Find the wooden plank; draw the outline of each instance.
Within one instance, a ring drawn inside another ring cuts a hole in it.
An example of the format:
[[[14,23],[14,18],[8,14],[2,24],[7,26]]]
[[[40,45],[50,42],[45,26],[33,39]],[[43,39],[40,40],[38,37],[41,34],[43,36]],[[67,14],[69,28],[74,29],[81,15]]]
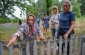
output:
[[[40,55],[44,55],[44,45],[42,40],[41,42],[41,49],[40,47],[41,50]]]
[[[30,55],[29,46],[27,42],[26,53],[26,55]]]
[[[64,55],[67,55],[67,43],[68,45],[67,40],[65,40],[65,46],[64,51]]]
[[[72,35],[70,41],[69,47],[70,45],[70,50],[69,55],[72,55]]]
[[[34,40],[34,44],[33,49],[34,55],[38,55],[37,52],[37,45],[36,40]]]
[[[0,45],[0,55],[5,55],[4,44],[1,40]]]
[[[59,47],[59,55],[62,55],[62,37],[60,35]]]
[[[78,55],[76,54],[77,52],[76,53],[77,49],[77,43],[78,37],[76,35],[75,42],[75,46],[74,55]]]
[[[85,43],[83,43],[82,48],[82,55],[85,55]]]
[[[54,37],[53,48],[53,55],[56,55],[56,49],[57,45]]]
[[[82,55],[83,49],[82,51],[83,47],[82,49],[83,45],[84,42],[85,44],[85,36],[81,35],[80,42],[80,46],[81,50],[80,51],[80,55]]]
[[[18,42],[19,48],[19,55],[22,55],[22,51],[21,44],[22,43]]]
[[[48,38],[47,45],[47,55],[50,55],[50,40]]]
[[[9,49],[10,55],[14,55],[14,53],[13,46],[10,46]]]

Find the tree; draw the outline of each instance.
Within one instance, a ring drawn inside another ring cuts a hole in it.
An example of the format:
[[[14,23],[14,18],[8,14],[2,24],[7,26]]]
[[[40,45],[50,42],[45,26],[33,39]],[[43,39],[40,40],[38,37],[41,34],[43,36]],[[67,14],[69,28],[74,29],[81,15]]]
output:
[[[71,0],[72,7],[74,12],[75,12],[76,16],[79,17],[81,16],[81,11],[80,13],[81,9],[80,11],[80,4],[81,6],[80,2],[79,4],[77,0]]]
[[[14,3],[14,1],[12,0],[13,1],[7,0],[0,0],[0,17],[4,17],[2,18],[7,17],[7,15],[11,14],[11,16],[14,11],[14,7],[13,9]]]
[[[84,15],[85,17],[85,0],[78,0],[78,1],[81,5],[80,4],[81,15]]]

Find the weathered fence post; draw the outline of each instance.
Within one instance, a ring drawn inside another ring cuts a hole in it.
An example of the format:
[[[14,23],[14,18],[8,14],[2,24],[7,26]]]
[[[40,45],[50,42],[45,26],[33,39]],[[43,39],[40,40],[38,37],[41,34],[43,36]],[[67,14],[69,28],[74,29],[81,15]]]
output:
[[[77,44],[78,36],[75,36],[75,50],[74,55],[76,55],[76,50],[77,52],[76,48],[77,50]]]
[[[53,55],[56,55],[56,49],[57,45],[54,37],[53,44]]]
[[[33,51],[34,53],[32,54],[37,55],[38,55],[37,52],[37,44],[35,39],[34,42]]]
[[[29,46],[27,42],[26,49],[26,54],[29,55],[30,55]]]
[[[22,51],[21,42],[18,42],[19,48],[19,55],[22,55]]]
[[[59,43],[59,55],[62,55],[62,36],[60,36]]]
[[[65,43],[64,54],[65,55],[67,55],[67,40],[66,38]]]
[[[14,55],[14,51],[13,46],[10,46],[9,49],[10,55]]]
[[[41,50],[40,55],[44,55],[44,45],[42,40],[41,42],[41,49],[40,47]]]
[[[4,44],[1,40],[0,42],[0,55],[5,55],[4,46]]]
[[[81,36],[81,45],[80,43],[81,47],[81,51],[80,55],[85,55],[85,36]]]
[[[47,55],[50,55],[50,40],[48,38],[47,43]]]
[[[70,46],[70,49],[69,52],[70,50],[69,55],[72,55],[72,37],[71,35],[69,46]]]

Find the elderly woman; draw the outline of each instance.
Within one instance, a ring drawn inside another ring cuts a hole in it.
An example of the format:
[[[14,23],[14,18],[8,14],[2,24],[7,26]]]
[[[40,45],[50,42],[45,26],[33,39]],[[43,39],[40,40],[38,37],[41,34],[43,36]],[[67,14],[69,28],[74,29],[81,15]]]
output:
[[[24,37],[23,41],[24,41],[25,44],[27,41],[28,40],[29,41],[31,45],[30,44],[30,48],[33,48],[33,44],[32,44],[35,39],[36,39],[36,36],[37,34],[41,37],[39,38],[43,40],[44,38],[43,34],[38,26],[36,22],[35,17],[33,14],[29,14],[31,15],[28,15],[27,20],[27,22],[21,25],[20,29],[14,34],[12,38],[9,42],[7,46],[8,47],[14,43],[17,39],[18,36],[19,38],[22,33]],[[32,42],[32,43],[31,44],[31,42]],[[32,55],[32,54],[31,53],[31,55]]]
[[[71,5],[70,1],[64,1],[62,5],[62,12],[60,13],[59,26],[58,34],[57,38],[59,39],[60,36],[62,36],[62,38],[66,39],[70,38],[73,33],[74,35],[74,31],[75,21],[75,15],[71,10]],[[69,43],[68,41],[67,50],[67,55],[69,55],[69,46],[70,48]],[[65,44],[62,44],[62,48],[64,45]],[[62,50],[63,52],[63,47]]]

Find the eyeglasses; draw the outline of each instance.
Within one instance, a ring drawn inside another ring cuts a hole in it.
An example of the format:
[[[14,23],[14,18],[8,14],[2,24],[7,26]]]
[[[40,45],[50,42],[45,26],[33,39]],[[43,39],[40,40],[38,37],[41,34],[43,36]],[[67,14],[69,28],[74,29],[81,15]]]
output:
[[[64,7],[69,7],[69,5],[61,5]]]

